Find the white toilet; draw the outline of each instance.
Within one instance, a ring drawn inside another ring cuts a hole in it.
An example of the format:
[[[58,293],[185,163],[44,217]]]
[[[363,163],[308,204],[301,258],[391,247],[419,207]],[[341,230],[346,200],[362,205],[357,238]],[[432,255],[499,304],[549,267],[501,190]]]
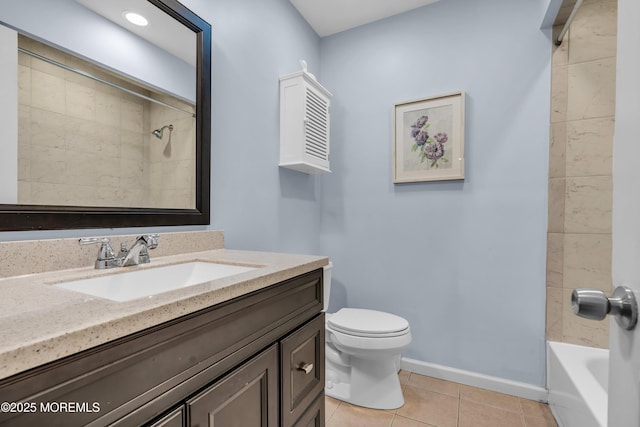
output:
[[[333,314],[326,313],[326,380],[325,395],[360,406],[378,409],[397,409],[405,403],[397,374],[401,354],[408,346],[412,339],[408,322],[404,318],[384,312],[363,309],[343,308]],[[332,262],[324,268],[324,307],[327,311],[330,294]]]

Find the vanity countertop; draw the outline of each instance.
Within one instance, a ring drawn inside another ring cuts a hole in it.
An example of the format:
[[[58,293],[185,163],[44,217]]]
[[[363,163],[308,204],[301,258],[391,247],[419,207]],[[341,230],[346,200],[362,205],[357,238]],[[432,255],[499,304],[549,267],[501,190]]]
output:
[[[91,267],[78,268],[5,278],[0,280],[0,379],[79,352],[182,316],[232,299],[322,267],[328,263],[327,257],[221,249],[152,258],[151,264],[107,270],[96,270]],[[254,270],[175,290],[152,296],[124,302],[117,302],[51,286],[56,283],[139,269],[150,268],[190,261],[206,261],[259,267]]]

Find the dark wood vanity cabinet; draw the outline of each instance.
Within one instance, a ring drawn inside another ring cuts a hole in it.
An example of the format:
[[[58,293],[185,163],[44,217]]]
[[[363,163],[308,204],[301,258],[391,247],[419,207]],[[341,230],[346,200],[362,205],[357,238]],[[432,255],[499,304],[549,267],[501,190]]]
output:
[[[278,350],[276,344],[245,363],[227,376],[208,387],[197,395],[187,401],[187,425],[203,427],[208,426],[244,426],[267,427],[278,426],[279,386],[278,371]]]
[[[0,400],[33,404],[36,411],[0,413],[0,426],[131,426],[176,427],[182,426],[251,427],[324,426],[324,315],[322,311],[322,268],[204,310],[5,379],[0,380]],[[52,404],[71,403],[80,411],[41,411],[52,408]]]
[[[324,395],[325,373],[324,365],[325,355],[325,334],[324,315],[315,318],[306,325],[280,341],[281,365],[282,370],[281,403],[281,411],[282,425],[287,427],[297,425],[296,422],[313,403],[318,395]],[[322,409],[324,409],[324,399],[322,399]]]

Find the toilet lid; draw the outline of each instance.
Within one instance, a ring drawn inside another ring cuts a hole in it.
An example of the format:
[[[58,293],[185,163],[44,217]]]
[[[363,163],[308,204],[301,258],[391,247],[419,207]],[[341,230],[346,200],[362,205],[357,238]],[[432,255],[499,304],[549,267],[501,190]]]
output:
[[[346,334],[359,336],[372,337],[396,336],[405,334],[409,327],[408,321],[401,317],[392,314],[379,311],[365,309],[343,308],[331,316],[327,322],[330,327],[335,330]]]

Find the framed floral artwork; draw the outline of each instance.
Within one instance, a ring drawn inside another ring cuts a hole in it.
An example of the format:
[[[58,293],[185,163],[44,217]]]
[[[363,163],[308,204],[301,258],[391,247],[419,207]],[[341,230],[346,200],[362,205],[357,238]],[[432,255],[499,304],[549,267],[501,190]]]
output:
[[[464,92],[454,93],[395,104],[394,112],[393,183],[464,179]]]

